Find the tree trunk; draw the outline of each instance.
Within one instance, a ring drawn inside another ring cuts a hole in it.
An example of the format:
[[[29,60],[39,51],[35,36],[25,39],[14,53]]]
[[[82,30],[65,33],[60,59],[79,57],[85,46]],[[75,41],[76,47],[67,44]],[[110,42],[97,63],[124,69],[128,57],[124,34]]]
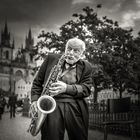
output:
[[[119,89],[119,95],[121,99],[122,97],[122,91],[123,93],[122,88]]]
[[[93,98],[94,96],[93,101],[95,103],[97,103],[97,99],[98,89],[96,85],[94,88],[94,93]]]
[[[95,103],[97,103],[98,92],[102,90],[102,88],[97,88],[97,86],[94,86],[94,93],[93,98],[94,96],[93,101]]]

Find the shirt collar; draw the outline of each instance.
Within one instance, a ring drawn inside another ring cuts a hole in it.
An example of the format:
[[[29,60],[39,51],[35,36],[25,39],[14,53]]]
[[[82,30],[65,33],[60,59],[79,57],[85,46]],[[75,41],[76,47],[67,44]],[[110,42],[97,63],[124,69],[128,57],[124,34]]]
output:
[[[71,68],[75,68],[76,67],[76,63],[72,64],[70,64],[65,61],[64,65],[65,69],[67,69],[71,67]]]

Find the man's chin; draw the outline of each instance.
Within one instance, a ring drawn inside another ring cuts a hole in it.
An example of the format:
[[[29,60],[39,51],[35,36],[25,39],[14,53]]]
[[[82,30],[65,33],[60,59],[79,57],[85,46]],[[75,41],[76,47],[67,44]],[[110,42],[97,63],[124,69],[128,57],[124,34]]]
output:
[[[76,62],[73,60],[66,60],[67,63],[71,65],[72,65]]]

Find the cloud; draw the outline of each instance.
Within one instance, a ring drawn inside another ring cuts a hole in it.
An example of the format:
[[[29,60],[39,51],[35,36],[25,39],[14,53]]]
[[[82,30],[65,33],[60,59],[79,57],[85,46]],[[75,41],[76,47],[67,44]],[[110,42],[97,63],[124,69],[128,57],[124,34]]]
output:
[[[140,6],[140,0],[136,0],[136,4],[137,4],[139,8]]]
[[[12,34],[11,37],[15,38],[15,43],[16,41],[17,46],[21,46],[20,44],[25,41],[25,37],[28,32],[28,29],[31,27],[33,35],[37,38],[37,36],[40,32],[40,30],[52,31],[58,33],[59,33],[59,27],[71,19],[72,19],[72,14],[75,13],[80,13],[84,7],[89,6],[94,9],[94,7],[95,9],[97,4],[102,4],[102,9],[98,10],[98,14],[101,16],[107,16],[112,19],[117,21],[120,23],[121,21],[121,26],[124,27],[135,27],[139,28],[139,22],[140,12],[138,12],[140,7],[140,0],[107,0],[109,1],[101,0],[49,0],[0,0],[0,30],[3,29],[5,19],[7,19],[9,29]]]
[[[121,27],[125,28],[130,27],[134,27],[135,26],[135,22],[138,20],[140,20],[140,11],[135,11],[137,12],[133,11],[129,11],[122,16],[122,21],[120,25]]]
[[[93,0],[72,0],[72,3],[73,5],[78,4],[89,3],[93,3]]]
[[[119,11],[119,10],[121,7],[121,3],[117,3],[115,4],[109,9],[108,10],[110,13]]]

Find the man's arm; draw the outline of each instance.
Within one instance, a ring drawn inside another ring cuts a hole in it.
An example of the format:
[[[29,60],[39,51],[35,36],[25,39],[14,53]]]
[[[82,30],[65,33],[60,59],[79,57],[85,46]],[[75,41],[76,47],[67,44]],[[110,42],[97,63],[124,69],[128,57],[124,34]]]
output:
[[[85,65],[84,72],[83,70],[82,75],[80,81],[79,80],[78,84],[67,85],[66,94],[72,95],[74,98],[81,98],[88,97],[90,95],[91,91],[91,87],[93,86],[92,75],[92,68],[90,64],[86,62]]]
[[[43,86],[42,86],[44,82],[45,74],[47,66],[48,56],[47,57],[42,64],[33,82],[31,90],[31,102],[36,101],[37,101],[41,94],[43,89]]]
[[[71,84],[71,85],[65,83],[61,81],[59,81],[55,83],[54,82],[50,88],[49,87],[49,92],[54,96],[58,95],[59,94],[67,94],[73,97],[74,98],[84,98],[89,96],[91,92],[91,87],[93,86],[92,83],[93,85],[92,78],[92,69],[90,64],[86,62],[84,62],[84,66],[83,64],[84,69],[81,73],[80,77],[81,77],[79,81],[75,84]]]

